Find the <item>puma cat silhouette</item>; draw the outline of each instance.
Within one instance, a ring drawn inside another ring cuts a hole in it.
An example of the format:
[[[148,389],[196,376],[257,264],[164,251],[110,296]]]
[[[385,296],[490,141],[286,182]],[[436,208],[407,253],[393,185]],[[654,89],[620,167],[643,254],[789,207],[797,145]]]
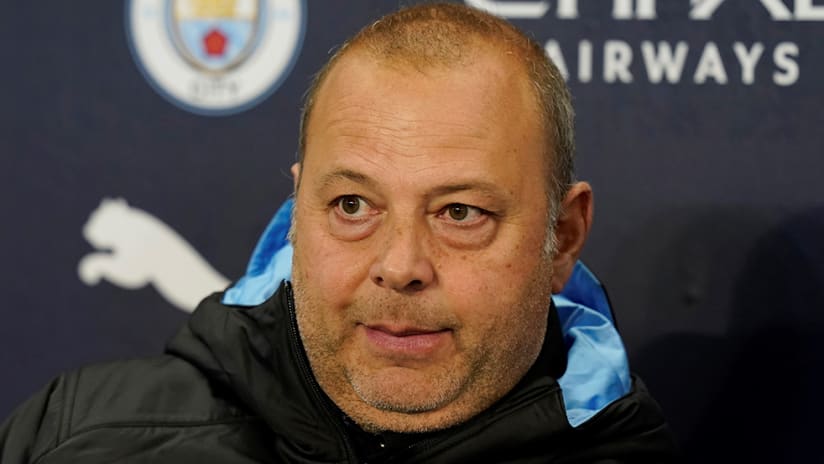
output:
[[[189,312],[193,311],[201,299],[213,292],[225,289],[229,281],[212,267],[186,240],[161,220],[143,210],[129,206],[125,199],[104,198],[83,227],[83,237],[98,250],[83,257],[78,264],[78,273],[81,281],[90,286],[98,284],[102,278],[117,286],[129,289],[137,289],[150,284],[169,302],[180,309]]]

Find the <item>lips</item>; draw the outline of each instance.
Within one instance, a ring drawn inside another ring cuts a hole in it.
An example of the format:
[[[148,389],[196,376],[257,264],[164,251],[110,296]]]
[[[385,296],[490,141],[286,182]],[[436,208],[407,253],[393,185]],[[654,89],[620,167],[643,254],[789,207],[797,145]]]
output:
[[[452,331],[448,329],[432,329],[409,326],[393,326],[380,324],[362,326],[365,332],[366,338],[371,349],[376,354],[396,358],[423,359],[433,355],[449,341]]]

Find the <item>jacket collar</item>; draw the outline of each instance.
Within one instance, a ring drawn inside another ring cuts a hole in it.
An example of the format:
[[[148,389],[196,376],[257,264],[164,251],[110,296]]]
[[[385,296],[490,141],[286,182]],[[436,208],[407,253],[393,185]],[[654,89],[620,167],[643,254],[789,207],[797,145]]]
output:
[[[312,374],[298,334],[290,285],[284,280],[275,294],[256,307],[228,307],[220,302],[221,294],[215,294],[203,301],[184,328],[168,343],[167,352],[183,358],[194,364],[213,382],[221,393],[237,397],[251,414],[263,419],[276,436],[284,438],[276,443],[291,454],[332,462],[348,461],[353,455],[352,442],[348,437],[354,431],[346,426],[344,416],[319,387]],[[515,388],[481,416],[454,428],[419,437],[431,441],[440,441],[459,431],[473,426],[472,422],[484,422],[507,410],[509,402],[518,400],[519,395],[539,384],[548,386],[564,373],[566,358],[558,315],[553,304],[549,312],[548,331],[539,357]]]
[[[227,306],[221,303],[222,294],[214,294],[200,304],[186,325],[167,345],[167,352],[183,358],[195,365],[215,384],[216,394],[234,396],[253,415],[264,420],[275,436],[273,440],[281,455],[308,458],[325,462],[348,462],[352,453],[344,436],[343,426],[330,401],[315,382],[298,336],[289,286],[284,282],[278,291],[260,305],[248,308]]]
[[[611,403],[627,394],[631,388],[629,365],[623,343],[617,330],[611,308],[604,288],[592,272],[583,263],[577,262],[571,277],[561,293],[553,296],[553,304],[557,310],[550,311],[550,323],[546,341],[556,346],[545,347],[550,353],[565,352],[568,356],[551,359],[543,372],[559,380],[564,393],[564,401],[568,422],[575,426],[581,425]],[[290,278],[293,249],[287,238],[294,205],[292,198],[286,200],[276,213],[259,239],[244,276],[223,294],[222,300],[225,305],[254,306],[262,304],[274,294],[280,282]],[[562,335],[556,337],[555,327],[561,327]]]

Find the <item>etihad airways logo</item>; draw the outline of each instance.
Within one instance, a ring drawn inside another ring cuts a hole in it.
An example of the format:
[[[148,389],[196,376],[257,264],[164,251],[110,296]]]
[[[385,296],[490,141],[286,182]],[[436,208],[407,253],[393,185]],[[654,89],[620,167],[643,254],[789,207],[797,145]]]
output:
[[[704,25],[703,29],[657,36],[635,42],[624,39],[594,39],[583,35],[574,43],[554,37],[542,38],[546,51],[568,80],[582,83],[601,82],[612,84],[628,84],[646,81],[653,84],[673,84],[682,83],[723,85],[734,84],[752,85],[765,83],[780,86],[791,86],[798,82],[801,75],[799,61],[802,51],[795,40],[801,33],[784,29],[779,33],[768,34],[757,28],[752,33],[760,36],[729,40],[724,27],[711,27],[707,22],[714,20],[725,8],[754,9],[768,21],[783,22],[789,21],[808,22],[824,21],[824,3],[815,4],[813,0],[754,0],[747,2],[729,2],[725,0],[691,0],[678,5],[669,4],[660,9],[658,0],[635,0],[589,1],[569,0],[545,1],[464,0],[467,4],[511,20],[548,19],[566,21],[583,19],[594,10],[616,21],[615,30],[625,34],[632,23],[640,24],[655,21],[696,21],[695,26]],[[647,26],[640,33],[649,36],[650,30]],[[525,24],[526,28],[539,32],[538,28]],[[715,33],[724,39],[710,40]]]
[[[550,11],[550,1],[508,1],[486,0],[466,0],[467,4],[510,19],[535,19],[545,17]],[[781,0],[761,0],[750,2],[756,5],[760,4],[774,20],[783,21],[795,20],[802,21],[824,21],[824,5],[816,5],[813,0],[793,0],[791,8]],[[657,18],[657,0],[612,0],[611,5],[612,17],[617,20],[652,20]],[[688,18],[694,20],[709,20],[724,3],[734,3],[724,0],[690,0]],[[579,19],[579,0],[557,0],[556,5],[556,17],[560,19]],[[609,6],[610,1],[598,0],[602,5]]]

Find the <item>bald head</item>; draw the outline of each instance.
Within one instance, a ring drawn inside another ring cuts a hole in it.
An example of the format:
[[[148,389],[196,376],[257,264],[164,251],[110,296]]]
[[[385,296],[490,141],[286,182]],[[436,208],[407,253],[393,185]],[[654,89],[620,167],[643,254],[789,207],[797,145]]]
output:
[[[303,160],[307,137],[311,132],[311,118],[317,96],[329,73],[342,58],[352,53],[362,53],[379,63],[389,66],[408,66],[425,74],[427,69],[468,66],[481,53],[496,53],[514,60],[515,66],[519,63],[533,88],[537,111],[545,130],[548,192],[553,218],[557,213],[558,203],[573,180],[574,131],[573,126],[573,112],[568,91],[561,75],[549,59],[540,45],[504,20],[472,8],[456,4],[425,4],[404,9],[386,16],[361,30],[335,53],[316,76],[307,93],[301,124],[299,144],[299,158]]]

